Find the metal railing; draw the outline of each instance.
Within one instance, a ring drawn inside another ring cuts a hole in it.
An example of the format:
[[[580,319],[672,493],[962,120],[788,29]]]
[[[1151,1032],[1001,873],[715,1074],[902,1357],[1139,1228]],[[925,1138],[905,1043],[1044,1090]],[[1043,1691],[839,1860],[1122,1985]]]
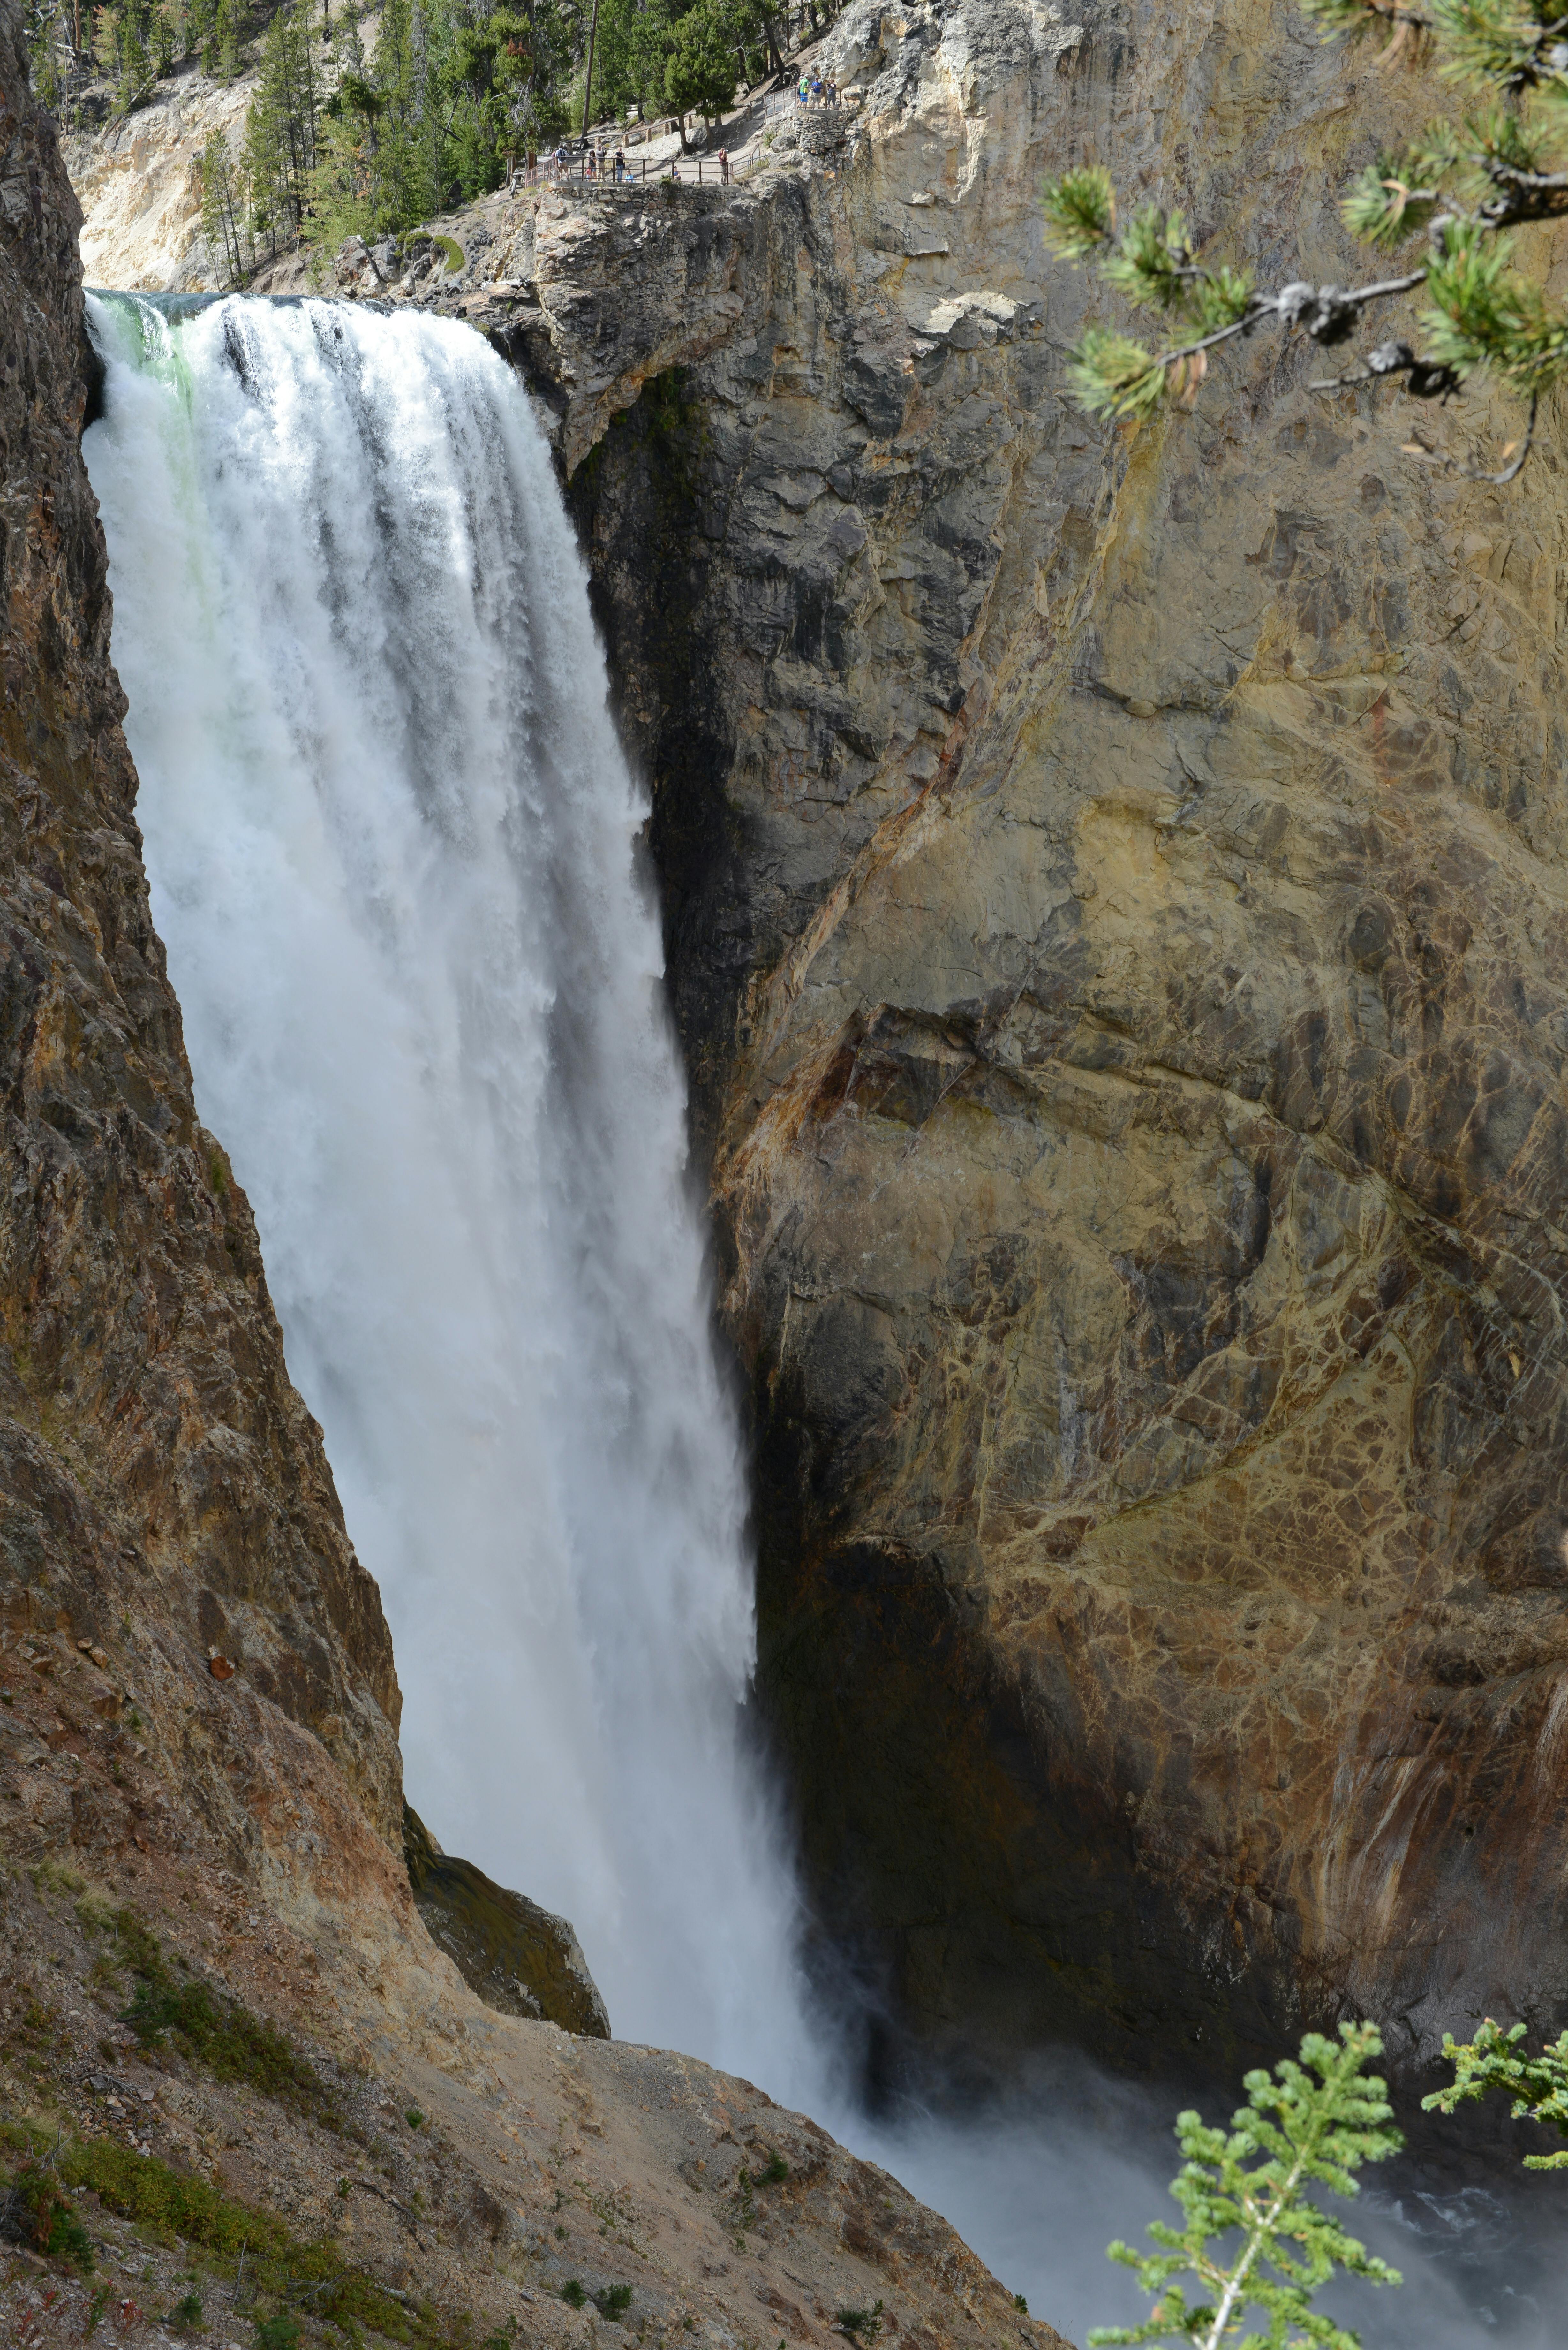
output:
[[[547,158],[515,172],[508,188],[548,188],[613,194],[632,192],[671,181],[680,185],[719,187],[734,183],[739,176],[733,161],[722,162],[716,157],[699,154],[669,158],[650,163],[647,158],[627,157],[623,174],[618,179],[612,168],[589,171],[586,157],[571,157],[562,168]]]

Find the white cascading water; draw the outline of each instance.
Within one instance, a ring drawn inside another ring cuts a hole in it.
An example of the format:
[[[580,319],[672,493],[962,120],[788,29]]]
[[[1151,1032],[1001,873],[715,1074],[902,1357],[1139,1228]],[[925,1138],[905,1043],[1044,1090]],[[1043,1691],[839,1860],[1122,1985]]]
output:
[[[115,659],[126,692],[155,914],[182,1007],[200,1108],[252,1198],[294,1377],[322,1424],[351,1534],[382,1589],[404,1690],[410,1794],[442,1842],[574,1920],[619,2035],[684,2047],[803,2094],[809,2083],[790,1874],[740,1730],[753,1627],[738,1429],[712,1357],[701,1220],[688,1191],[683,1083],[664,1010],[658,920],[636,868],[642,807],[617,742],[581,566],[542,436],[508,368],[466,327],[312,302],[157,306],[125,296],[94,300],[91,320],[108,363],[106,413],[86,440],[110,550]]]
[[[574,1920],[619,2036],[685,2048],[809,2107],[946,2212],[996,2270],[1066,2331],[1142,2317],[1144,2303],[1099,2248],[1159,2213],[1172,2168],[1168,2108],[1072,2061],[1038,2067],[1009,2104],[965,2120],[929,2115],[879,2130],[848,2105],[808,2025],[789,1858],[740,1726],[753,1648],[738,1428],[712,1357],[700,1212],[687,1188],[683,1081],[664,1013],[658,923],[636,867],[643,809],[614,736],[583,573],[543,441],[510,370],[465,327],[322,303],[155,304],[124,296],[93,299],[90,321],[108,369],[106,411],[84,443],[110,548],[115,660],[126,691],[155,914],[182,1009],[199,1107],[252,1197],[293,1376],[322,1423],[351,1535],[381,1586],[406,1697],[403,1740],[410,1795],[442,1841]],[[1377,2246],[1416,2272],[1397,2304],[1345,2303],[1372,2341],[1474,2339],[1478,2290],[1461,2291],[1432,2247],[1490,2225],[1489,2199],[1445,2198],[1376,2220]],[[1481,2319],[1523,2350],[1551,2331],[1510,2282]]]

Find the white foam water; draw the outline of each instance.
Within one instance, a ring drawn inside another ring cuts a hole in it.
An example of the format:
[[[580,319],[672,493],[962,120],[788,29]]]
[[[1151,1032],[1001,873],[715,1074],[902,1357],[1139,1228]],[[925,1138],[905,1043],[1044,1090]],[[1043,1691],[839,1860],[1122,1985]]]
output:
[[[715,1367],[700,1214],[688,1188],[683,1082],[664,1009],[659,923],[637,864],[644,808],[616,740],[582,568],[542,435],[509,369],[466,327],[317,302],[174,305],[96,297],[91,322],[107,362],[106,412],[85,439],[110,551],[114,656],[126,692],[154,910],[182,1010],[199,1107],[252,1198],[292,1374],[322,1426],[353,1540],[381,1587],[405,1692],[404,1745],[410,1797],[442,1842],[574,1920],[619,2035],[680,2046],[802,2095],[817,2076],[803,2020],[792,1877],[739,1718],[753,1657],[753,1604],[737,1419]]]

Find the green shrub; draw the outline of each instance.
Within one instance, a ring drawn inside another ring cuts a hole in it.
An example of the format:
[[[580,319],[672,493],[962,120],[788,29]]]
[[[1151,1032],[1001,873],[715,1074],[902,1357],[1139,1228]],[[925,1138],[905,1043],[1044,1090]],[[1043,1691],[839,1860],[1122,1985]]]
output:
[[[308,2293],[312,2313],[348,2333],[357,2324],[391,2339],[430,2350],[467,2339],[468,2322],[460,2318],[446,2325],[431,2307],[408,2308],[348,2263],[330,2238],[308,2242],[296,2239],[275,2215],[230,2200],[207,2182],[108,2140],[72,2140],[59,2147],[53,2165],[61,2187],[90,2187],[108,2209],[142,2226],[165,2244],[180,2241],[222,2258],[244,2259],[246,2273],[260,2292],[276,2297]],[[36,2155],[47,2142],[42,2131],[10,2122],[0,2126],[0,2141]]]
[[[1531,2118],[1568,2138],[1568,2032],[1532,2059],[1521,2052],[1527,2028],[1521,2022],[1504,2031],[1490,2017],[1482,2022],[1472,2043],[1458,2043],[1445,2033],[1443,2054],[1455,2064],[1454,2085],[1423,2098],[1423,2109],[1451,2114],[1459,2104],[1472,2101],[1494,2090],[1512,2097],[1512,2118]],[[1532,2169],[1568,2168],[1568,2147],[1544,2155],[1524,2155],[1523,2167]]]
[[[1399,2284],[1399,2273],[1366,2251],[1312,2192],[1315,2187],[1346,2198],[1357,2193],[1356,2170],[1399,2150],[1382,2080],[1361,2070],[1383,2047],[1376,2025],[1342,2023],[1338,2043],[1313,2033],[1303,2038],[1300,2058],[1245,2075],[1249,2104],[1234,2114],[1231,2134],[1205,2126],[1195,2110],[1180,2114],[1175,2128],[1185,2162],[1170,2190],[1187,2221],[1181,2230],[1157,2220],[1147,2230],[1161,2249],[1145,2256],[1116,2241],[1108,2257],[1136,2271],[1141,2288],[1156,2297],[1152,2314],[1139,2327],[1091,2329],[1090,2345],[1186,2341],[1203,2350],[1220,2350],[1241,2334],[1249,2307],[1267,2314],[1270,2333],[1248,2334],[1251,2343],[1312,2342],[1325,2350],[1357,2350],[1357,2340],[1310,2305],[1337,2268],[1376,2283]],[[1200,2297],[1190,2306],[1176,2278],[1194,2277]]]
[[[584,2306],[587,2297],[580,2282],[573,2278],[561,2288],[560,2298],[574,2309],[580,2309]]]
[[[88,2276],[95,2265],[92,2245],[75,2211],[66,2199],[58,2173],[47,2164],[28,2162],[11,2182],[10,2202],[22,2233],[32,2248],[48,2259],[64,2262]]]
[[[299,2320],[290,2313],[280,2312],[255,2323],[256,2350],[297,2350],[300,2335]]]
[[[236,2257],[244,2247],[249,2259],[264,2267],[269,2263],[288,2267],[297,2248],[281,2220],[232,2201],[205,2181],[107,2139],[67,2144],[57,2158],[61,2176],[68,2184],[90,2187],[109,2209],[145,2226],[165,2244],[180,2240],[220,2254]]]
[[[120,2019],[130,2026],[144,2049],[168,2039],[183,2054],[222,2081],[240,2081],[337,2129],[344,2118],[325,2082],[286,2034],[226,1995],[199,1981],[179,1982],[167,1962],[158,1941],[130,1909],[121,1908],[113,1917],[124,1966],[137,1979],[134,1995]]]
[[[836,2312],[836,2326],[857,2342],[867,2344],[874,2342],[880,2331],[884,2311],[884,2302],[879,2298],[871,2309],[841,2308]]]
[[[85,1889],[85,1881],[81,1876],[67,1866],[46,1858],[34,1866],[31,1873],[36,1888],[41,1892],[53,1891],[72,1895],[81,1895]]]
[[[601,2315],[612,2322],[618,2322],[630,2304],[633,2296],[631,2287],[624,2282],[597,2290],[591,2297]]]

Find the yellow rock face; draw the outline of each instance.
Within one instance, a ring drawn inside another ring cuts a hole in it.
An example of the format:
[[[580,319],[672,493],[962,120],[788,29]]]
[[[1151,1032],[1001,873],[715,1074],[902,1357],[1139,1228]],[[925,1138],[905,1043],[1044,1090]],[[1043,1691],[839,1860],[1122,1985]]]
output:
[[[759,1435],[763,1685],[791,1764],[823,1914],[925,2033],[1080,2033],[1124,2053],[1149,2033],[1229,2062],[1349,2000],[1413,2055],[1471,2012],[1561,2005],[1568,1562],[1565,1417],[1563,505],[1553,423],[1533,474],[1493,493],[1411,458],[1411,432],[1485,458],[1518,422],[1482,398],[1441,417],[1390,398],[1311,393],[1326,355],[1262,337],[1217,363],[1192,417],[1106,433],[1064,397],[1064,352],[1107,300],[1043,250],[1035,193],[1048,170],[1091,156],[1233,238],[1264,278],[1350,279],[1333,203],[1394,113],[1431,111],[1441,93],[1293,36],[1262,6],[1094,30],[1048,9],[851,10],[835,38],[859,109],[681,234],[689,305],[722,279],[743,301],[729,339],[693,341],[679,401],[613,422],[576,486],[630,722],[651,772],[677,994],[725,1229],[727,1317],[750,1375]],[[637,294],[662,264],[617,265],[618,226],[539,259],[539,294],[570,390],[612,341],[606,287],[626,269],[599,410],[636,392]]]
[[[243,145],[254,76],[227,86],[209,80],[192,65],[172,84],[158,84],[153,99],[123,120],[66,140],[66,161],[85,216],[79,240],[83,276],[89,286],[148,291],[212,291],[219,283],[201,234],[202,154],[208,142],[222,134],[237,155]]]

